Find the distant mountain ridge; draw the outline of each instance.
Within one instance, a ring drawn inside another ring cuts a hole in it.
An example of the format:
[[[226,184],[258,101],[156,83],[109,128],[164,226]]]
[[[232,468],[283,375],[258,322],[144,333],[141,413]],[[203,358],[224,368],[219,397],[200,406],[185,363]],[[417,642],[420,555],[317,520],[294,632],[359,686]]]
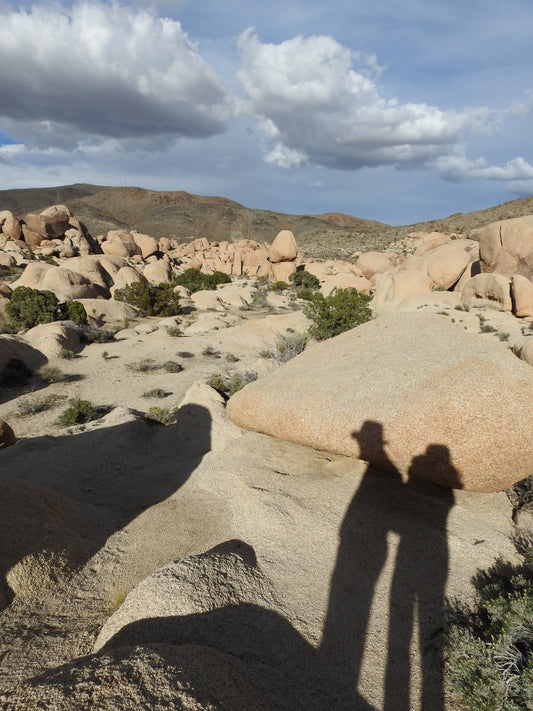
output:
[[[271,241],[280,229],[291,229],[299,239],[348,225],[361,231],[370,232],[389,227],[385,224],[344,215],[293,215],[264,210],[248,208],[237,202],[223,197],[209,197],[196,195],[183,191],[155,191],[132,187],[113,187],[78,184],[58,187],[0,191],[0,209],[9,209],[21,219],[30,212],[37,212],[53,204],[65,204],[83,221],[94,236],[116,228],[136,229],[157,238],[172,237],[185,241],[201,236],[213,240],[232,240],[249,237],[259,241]]]
[[[298,215],[248,208],[237,202],[223,197],[200,196],[183,191],[157,191],[134,187],[115,187],[84,184],[47,188],[15,189],[0,191],[0,210],[9,209],[20,219],[30,212],[38,212],[54,204],[65,204],[84,222],[93,236],[118,228],[133,229],[157,238],[173,237],[181,241],[189,241],[198,237],[205,237],[211,241],[233,241],[243,238],[271,242],[279,230],[288,229],[293,231],[302,252],[308,256],[349,259],[358,252],[376,249],[381,250],[413,231],[442,231],[448,233],[466,234],[472,229],[496,221],[533,213],[533,197],[524,198],[470,213],[457,213],[445,218],[403,226],[392,226],[376,221],[333,212],[314,215]]]

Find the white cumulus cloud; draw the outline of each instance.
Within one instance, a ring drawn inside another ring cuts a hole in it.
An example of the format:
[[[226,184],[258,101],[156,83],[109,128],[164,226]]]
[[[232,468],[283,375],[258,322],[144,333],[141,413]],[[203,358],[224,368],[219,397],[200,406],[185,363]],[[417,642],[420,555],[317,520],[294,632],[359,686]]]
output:
[[[201,56],[199,49],[189,38],[178,21],[157,16],[152,11],[83,0],[66,9],[59,5],[33,5],[30,11],[4,11],[0,13],[2,36],[0,44],[0,117],[5,131],[14,138],[39,145],[75,146],[81,141],[90,142],[102,137],[125,138],[170,137],[205,137],[224,131],[228,115],[228,98],[220,78]]]
[[[238,43],[243,62],[238,77],[248,97],[247,111],[255,117],[266,141],[275,141],[275,146],[267,150],[266,159],[283,167],[290,167],[307,161],[327,167],[350,170],[379,165],[421,165],[447,154],[466,130],[491,130],[498,117],[486,107],[445,111],[425,103],[400,103],[394,99],[384,99],[378,81],[381,71],[375,56],[364,56],[351,51],[329,36],[294,37],[279,44],[262,43],[251,28],[240,36]]]

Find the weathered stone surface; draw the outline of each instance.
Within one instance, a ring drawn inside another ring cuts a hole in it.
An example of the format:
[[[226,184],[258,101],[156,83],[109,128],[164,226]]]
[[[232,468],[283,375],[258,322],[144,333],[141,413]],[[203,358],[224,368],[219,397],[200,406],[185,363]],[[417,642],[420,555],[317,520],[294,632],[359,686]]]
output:
[[[169,283],[172,276],[172,270],[169,263],[164,260],[160,260],[146,265],[143,271],[143,277],[153,284]]]
[[[533,416],[533,373],[509,351],[478,336],[466,333],[438,315],[417,312],[386,315],[307,350],[270,376],[250,384],[230,398],[227,408],[229,417],[236,425],[302,444],[367,460],[377,465],[406,474],[411,473],[442,485],[481,491],[497,491],[531,474],[533,451],[530,426]]]
[[[56,205],[45,209],[40,214],[44,219],[45,230],[47,235],[52,238],[59,238],[64,235],[69,226],[69,221],[72,214],[68,207],[61,205]]]
[[[100,295],[102,290],[96,285],[91,283],[89,279],[82,275],[66,268],[35,262],[30,262],[19,279],[12,283],[12,287],[23,286],[52,291],[60,301],[84,298],[95,298]]]
[[[409,237],[414,237],[420,241],[420,243],[415,252],[415,256],[420,257],[431,251],[441,245],[447,244],[450,240],[449,236],[443,233],[435,232],[426,233],[422,232],[409,233]]]
[[[533,316],[533,282],[521,275],[514,274],[512,278],[511,283],[511,295],[513,303],[513,311],[515,315],[520,318],[529,316]]]
[[[283,230],[278,233],[271,246],[269,252],[269,258],[272,263],[288,262],[296,260],[298,252],[296,241],[293,233],[289,230]]]
[[[365,278],[370,279],[374,274],[387,272],[394,266],[388,256],[380,252],[372,251],[363,254],[357,259],[356,266],[362,271]]]
[[[140,248],[143,259],[146,259],[151,256],[157,253],[158,249],[158,244],[156,240],[152,237],[148,235],[134,232],[133,235],[133,239],[135,243]]]
[[[483,272],[491,272],[496,270],[496,265],[499,260],[498,272],[510,277],[515,273],[521,274],[530,279],[533,278],[533,215],[495,222],[475,232],[475,238],[479,240],[480,257]],[[503,249],[506,253],[499,258]]]
[[[275,282],[279,281],[283,281],[289,284],[290,282],[289,276],[297,271],[296,266],[294,262],[281,262],[277,263],[271,263],[271,279]]]
[[[510,288],[510,279],[500,274],[482,273],[473,277],[464,284],[462,292],[462,302],[465,307],[491,308],[499,311],[512,312],[512,304]]]
[[[112,291],[116,289],[121,289],[133,283],[146,283],[146,279],[144,275],[139,273],[136,269],[130,266],[124,266],[116,273],[114,280],[114,285]]]
[[[424,270],[410,270],[400,271],[392,275],[378,274],[375,275],[374,297],[370,305],[372,309],[376,314],[380,314],[397,306],[405,299],[414,295],[423,294],[430,294],[433,287],[433,281]]]
[[[58,356],[62,349],[77,352],[80,348],[80,338],[77,330],[70,325],[62,322],[52,322],[54,323],[40,324],[28,330],[25,334],[25,340],[34,348],[49,357],[54,356]]]
[[[437,247],[426,254],[421,261],[420,268],[427,273],[432,280],[435,286],[447,289],[454,285],[459,279],[470,261],[470,257],[467,252],[453,243]]]
[[[0,211],[0,222],[1,232],[8,236],[12,240],[20,240],[22,236],[22,229],[20,223],[10,210]]]

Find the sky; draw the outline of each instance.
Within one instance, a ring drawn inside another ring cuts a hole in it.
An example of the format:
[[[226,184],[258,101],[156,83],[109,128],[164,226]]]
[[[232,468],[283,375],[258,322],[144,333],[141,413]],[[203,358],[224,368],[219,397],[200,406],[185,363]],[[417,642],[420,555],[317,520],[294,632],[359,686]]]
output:
[[[533,52],[531,48],[532,0],[329,0],[177,0],[173,2],[86,2],[17,3],[0,0],[0,189],[41,187],[82,183],[178,190],[230,198],[250,207],[296,214],[344,213],[400,226],[489,207],[533,194]]]

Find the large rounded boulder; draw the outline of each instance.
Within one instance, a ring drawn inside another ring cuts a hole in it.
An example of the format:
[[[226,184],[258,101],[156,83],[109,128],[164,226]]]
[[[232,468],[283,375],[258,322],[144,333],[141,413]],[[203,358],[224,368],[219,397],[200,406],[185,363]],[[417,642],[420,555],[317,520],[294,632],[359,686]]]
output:
[[[238,426],[323,450],[355,457],[407,475],[412,474],[440,485],[479,491],[498,491],[533,473],[533,440],[530,435],[533,415],[533,371],[498,341],[490,342],[481,335],[468,333],[438,315],[425,312],[388,314],[308,349],[272,374],[249,385],[231,397],[227,406],[228,417]]]

